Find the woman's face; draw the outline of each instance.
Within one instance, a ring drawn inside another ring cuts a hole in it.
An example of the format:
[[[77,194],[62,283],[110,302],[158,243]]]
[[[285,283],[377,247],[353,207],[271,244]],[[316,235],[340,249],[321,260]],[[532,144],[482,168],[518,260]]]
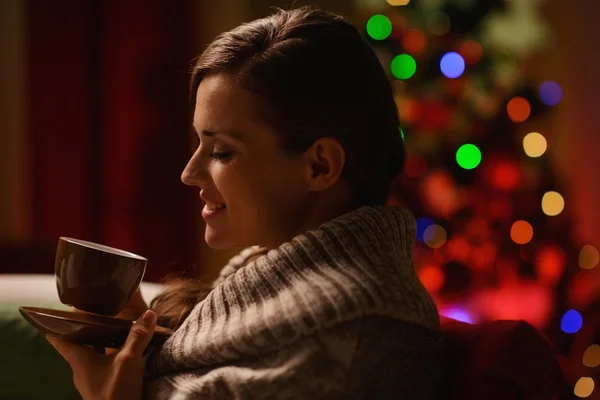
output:
[[[260,120],[256,107],[256,96],[238,85],[229,74],[215,74],[204,77],[197,91],[194,115],[194,127],[200,139],[200,144],[182,173],[182,181],[186,184],[200,188],[199,194],[207,203],[202,211],[206,224],[205,239],[208,245],[214,248],[229,248],[256,245],[275,247],[294,236],[304,221],[310,194],[307,178],[310,174],[310,162],[302,155],[292,158],[283,154],[279,146],[275,131]]]

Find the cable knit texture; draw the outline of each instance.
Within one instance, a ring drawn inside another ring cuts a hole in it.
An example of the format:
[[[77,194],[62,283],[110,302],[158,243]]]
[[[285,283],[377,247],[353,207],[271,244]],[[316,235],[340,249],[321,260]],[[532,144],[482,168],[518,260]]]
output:
[[[396,207],[375,206],[360,208],[323,224],[267,252],[255,246],[244,250],[224,267],[211,292],[192,312],[182,325],[162,347],[152,352],[146,363],[147,398],[161,399],[216,398],[271,398],[275,399],[362,398],[359,392],[370,398],[398,398],[402,394],[408,398],[432,399],[442,370],[442,347],[439,331],[439,317],[434,303],[417,278],[412,261],[412,250],[415,234],[415,219],[405,210]],[[250,258],[258,255],[258,259],[245,263]]]

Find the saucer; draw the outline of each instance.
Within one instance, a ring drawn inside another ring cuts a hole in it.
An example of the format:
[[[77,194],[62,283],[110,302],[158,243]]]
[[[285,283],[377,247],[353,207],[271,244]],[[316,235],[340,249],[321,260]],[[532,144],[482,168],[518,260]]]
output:
[[[135,321],[92,314],[36,307],[20,306],[19,310],[25,319],[43,334],[57,337],[70,341],[81,344],[113,348],[120,348],[127,337],[132,326]],[[157,325],[149,345],[161,345],[174,331]]]

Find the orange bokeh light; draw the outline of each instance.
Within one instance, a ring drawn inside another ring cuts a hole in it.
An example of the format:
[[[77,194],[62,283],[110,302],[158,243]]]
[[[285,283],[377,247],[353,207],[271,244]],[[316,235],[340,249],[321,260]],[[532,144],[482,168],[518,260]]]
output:
[[[481,45],[477,42],[473,40],[467,40],[461,44],[459,48],[459,52],[467,64],[475,64],[481,60],[483,53],[483,49]]]
[[[401,98],[396,101],[397,106],[401,119],[406,123],[410,124],[418,122],[421,118],[423,113],[423,108],[421,104],[416,100],[409,98]]]
[[[444,283],[445,279],[444,273],[440,267],[436,265],[430,264],[426,264],[420,268],[418,274],[419,278],[427,291],[432,292],[436,292],[440,290]]]
[[[510,118],[513,122],[524,122],[529,116],[531,112],[531,106],[529,101],[523,97],[518,96],[513,98],[508,102],[507,107],[507,111]]]
[[[402,45],[408,53],[416,54],[421,52],[424,48],[426,43],[426,38],[422,31],[413,28],[406,31],[402,38]]]
[[[528,222],[523,220],[518,221],[514,222],[511,228],[510,234],[511,238],[515,243],[524,245],[528,243],[532,240],[533,236],[533,227]]]

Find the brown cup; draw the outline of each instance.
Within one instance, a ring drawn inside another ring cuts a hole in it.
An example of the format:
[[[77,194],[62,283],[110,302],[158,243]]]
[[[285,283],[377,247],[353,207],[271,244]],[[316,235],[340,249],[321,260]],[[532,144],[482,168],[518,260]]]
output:
[[[81,240],[64,237],[60,237],[57,248],[55,262],[55,272],[58,294],[61,302],[66,305],[73,306],[81,310],[102,315],[115,316],[123,309],[138,288],[144,276],[147,263],[147,259],[132,253],[98,244]]]

